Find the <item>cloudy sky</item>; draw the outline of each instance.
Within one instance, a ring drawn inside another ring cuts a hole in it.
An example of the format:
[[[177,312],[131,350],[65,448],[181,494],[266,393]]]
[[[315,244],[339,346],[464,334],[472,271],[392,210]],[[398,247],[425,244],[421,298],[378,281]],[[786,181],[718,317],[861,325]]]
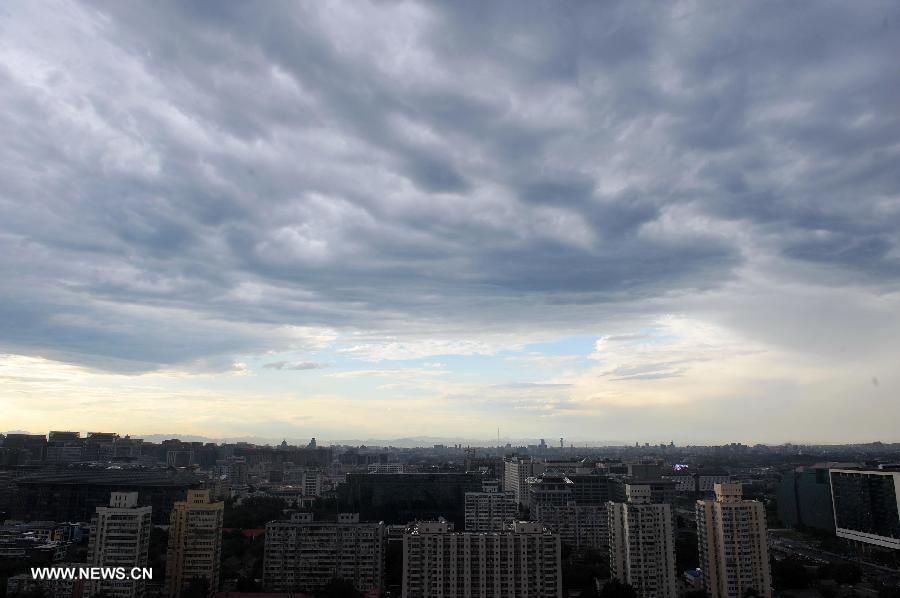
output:
[[[900,441],[900,6],[895,2],[422,2],[19,2],[0,4],[0,431],[61,429],[327,439],[429,436],[529,438],[646,442]]]

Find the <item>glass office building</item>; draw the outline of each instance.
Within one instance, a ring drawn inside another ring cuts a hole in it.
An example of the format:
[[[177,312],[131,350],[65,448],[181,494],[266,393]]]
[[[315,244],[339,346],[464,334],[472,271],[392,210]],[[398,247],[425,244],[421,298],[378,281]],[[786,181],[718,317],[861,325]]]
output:
[[[848,469],[831,469],[830,473],[836,533],[839,537],[892,549],[900,549],[900,506],[898,506],[900,471]]]

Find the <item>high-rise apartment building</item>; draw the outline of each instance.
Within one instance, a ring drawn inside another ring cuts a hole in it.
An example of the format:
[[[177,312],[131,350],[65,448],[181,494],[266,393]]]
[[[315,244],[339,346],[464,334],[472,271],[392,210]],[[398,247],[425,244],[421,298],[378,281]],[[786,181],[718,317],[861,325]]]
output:
[[[381,474],[400,473],[404,473],[404,465],[401,463],[372,463],[367,466],[367,472],[371,474]]]
[[[213,470],[215,476],[227,481],[229,487],[235,487],[244,486],[248,483],[249,469],[245,458],[241,457],[229,457],[225,459],[217,460]]]
[[[531,477],[526,479],[527,497],[527,503],[532,512],[540,506],[546,506],[555,505],[559,506],[566,505],[573,501],[574,483],[564,474],[545,473],[537,477]]]
[[[290,485],[298,488],[302,496],[307,497],[317,497],[322,495],[325,486],[326,476],[320,469],[303,466],[296,466],[286,463],[283,470],[281,482],[286,485]]]
[[[107,506],[111,493],[134,492],[139,494],[138,504],[152,506],[155,525],[167,525],[175,502],[184,498],[188,489],[202,487],[202,480],[192,474],[154,469],[47,469],[16,479],[16,499],[13,510],[13,517],[19,519],[62,521],[89,521],[94,515],[97,507]]]
[[[3,440],[3,448],[7,450],[14,450],[21,451],[24,459],[22,463],[44,461],[47,453],[47,438],[43,435],[37,435],[18,433],[8,433]]]
[[[651,488],[647,485],[630,485],[625,486],[626,503],[608,503],[608,521],[611,576],[634,587],[639,598],[675,598],[677,594],[677,583],[675,559],[673,519],[670,504],[652,502]]]
[[[536,507],[532,512],[533,517],[549,530],[560,535],[561,542],[577,550],[589,548],[607,552],[609,544],[608,515],[607,505],[577,504],[567,505],[545,505]]]
[[[143,569],[148,567],[148,560],[152,510],[150,506],[138,507],[138,492],[112,492],[110,498],[108,507],[96,507],[96,513],[91,522],[91,530],[88,553],[88,559],[91,566],[102,567],[122,567],[130,573],[134,568]],[[89,580],[86,585],[87,595],[101,594],[115,598],[139,598],[145,595],[145,579],[123,579]]]
[[[526,507],[529,503],[528,478],[536,478],[544,474],[565,474],[590,473],[592,468],[579,461],[563,461],[515,457],[504,459],[503,490],[513,492],[518,503]]]
[[[835,468],[830,470],[831,493],[834,512],[836,536],[850,540],[883,548],[900,549],[900,470]]]
[[[214,593],[218,590],[222,543],[224,502],[211,502],[210,490],[188,490],[186,500],[176,502],[170,516],[170,522],[166,566],[165,595],[171,598],[177,598],[192,581],[198,578],[206,578],[210,594]]]
[[[465,497],[465,532],[499,531],[505,529],[518,516],[518,505],[512,492],[504,492],[497,490],[496,481],[491,481],[483,485],[482,492],[466,492]]]
[[[491,478],[502,480],[504,475],[504,461],[502,457],[486,454],[483,449],[466,448],[465,453],[464,470],[468,472],[480,472]]]
[[[115,442],[119,437],[117,433],[105,432],[88,432],[87,436],[84,440],[83,459],[90,461],[111,461],[114,455],[114,446]]]
[[[660,478],[662,467],[660,463],[656,462],[641,462],[637,463],[628,463],[627,466],[628,477],[643,480],[652,480]]]
[[[764,506],[758,501],[743,499],[741,483],[730,482],[715,485],[715,500],[699,500],[696,504],[696,515],[700,562],[705,588],[710,598],[740,598],[752,589],[760,596],[767,598],[772,596],[770,567],[767,546],[767,532]]]
[[[710,472],[706,473],[699,473],[696,477],[696,491],[701,493],[710,494],[714,494],[716,484],[731,482],[731,475],[723,472],[718,473]]]
[[[410,527],[403,537],[403,598],[482,598],[503,597],[556,598],[562,596],[560,537],[546,530],[537,522],[514,522],[504,531],[476,533],[455,532],[451,523],[444,521],[421,521]]]
[[[336,521],[314,521],[311,513],[294,513],[290,520],[273,521],[267,524],[266,528],[263,582],[268,591],[316,592],[336,577],[352,582],[358,590],[365,592],[379,589],[383,582],[384,525],[380,523],[360,523],[358,513],[343,513],[338,515]]]
[[[346,512],[358,512],[362,521],[382,521],[386,524],[404,524],[419,520],[433,520],[443,516],[460,528],[464,527],[465,493],[481,491],[485,475],[478,473],[427,473],[373,474],[352,472],[347,475],[346,482],[337,488],[337,492],[340,508]]]
[[[619,479],[613,480],[610,484],[610,500],[614,502],[627,502],[628,500],[626,489],[628,485],[637,486],[643,486],[649,489],[649,502],[656,504],[672,504],[677,494],[677,488],[678,484],[676,481],[659,479],[646,480],[632,479]]]
[[[714,494],[714,485],[718,483],[726,483],[731,481],[731,476],[726,472],[707,471],[699,472],[694,472],[682,470],[666,474],[660,477],[664,480],[672,481],[676,483],[675,488],[676,492],[686,494]]]
[[[572,483],[571,499],[579,506],[592,505],[599,505],[606,509],[606,504],[610,499],[610,484],[608,476],[595,473],[571,473],[566,476]]]
[[[504,473],[503,488],[505,491],[512,492],[517,503],[521,505],[527,505],[528,502],[527,483],[528,478],[540,475],[544,470],[544,463],[531,459],[514,457],[504,461]]]
[[[51,431],[48,435],[48,443],[46,460],[49,462],[59,463],[64,462],[76,462],[82,459],[83,443],[79,432],[61,431]]]

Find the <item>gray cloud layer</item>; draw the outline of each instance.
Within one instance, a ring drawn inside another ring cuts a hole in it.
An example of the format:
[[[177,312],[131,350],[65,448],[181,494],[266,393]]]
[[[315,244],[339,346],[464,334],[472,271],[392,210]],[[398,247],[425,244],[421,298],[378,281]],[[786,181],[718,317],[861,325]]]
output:
[[[267,369],[300,371],[320,369],[328,366],[325,364],[314,362],[306,362],[308,361],[298,362],[278,361],[264,364],[263,367]]]
[[[900,10],[892,2],[719,5],[714,3],[433,3],[138,3],[62,4],[52,12],[22,1],[0,12],[0,132],[0,350],[39,355],[126,372],[173,366],[225,368],[234,355],[315,345],[284,325],[463,339],[473,331],[578,330],[642,310],[641,303],[726,288],[749,266],[796,282],[881,293],[895,289],[900,276],[900,83],[895,64],[900,51]]]

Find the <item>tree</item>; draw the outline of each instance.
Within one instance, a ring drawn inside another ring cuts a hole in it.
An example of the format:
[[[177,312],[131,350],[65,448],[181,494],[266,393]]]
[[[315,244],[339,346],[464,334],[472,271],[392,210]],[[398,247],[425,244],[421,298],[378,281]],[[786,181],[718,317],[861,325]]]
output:
[[[830,563],[820,565],[817,572],[819,579],[834,579],[837,584],[855,584],[860,582],[862,578],[862,570],[857,564],[848,562],[828,562]]]
[[[604,554],[595,549],[587,548],[578,551],[572,550],[568,558],[563,560],[562,580],[564,590],[576,589],[580,590],[593,583],[596,578],[605,579],[609,577],[609,569],[607,560]]]
[[[263,587],[261,583],[252,578],[245,577],[241,577],[237,580],[235,589],[239,592],[245,592],[250,593],[263,591]]]
[[[353,583],[348,580],[337,578],[332,578],[329,583],[315,594],[316,598],[362,598],[362,593],[356,589]]]
[[[179,594],[179,598],[208,598],[210,593],[209,580],[204,577],[195,577],[189,581]]]
[[[860,582],[862,578],[862,570],[856,563],[839,563],[834,566],[833,572],[835,581],[839,584],[856,584]]]
[[[600,598],[637,598],[637,593],[633,587],[624,583],[617,579],[613,579],[606,583],[600,593]]]
[[[150,566],[153,571],[154,578],[159,579],[165,579],[166,575],[166,567],[168,536],[168,530],[154,526],[151,528],[148,559]]]
[[[275,497],[251,497],[244,500],[240,505],[236,505],[231,502],[226,502],[224,513],[224,527],[245,529],[260,528],[270,521],[281,518],[288,505],[283,499]]]
[[[699,566],[699,555],[697,539],[697,533],[692,532],[680,532],[675,541],[676,564],[679,571],[694,569]]]
[[[403,548],[401,543],[397,542],[387,542],[385,550],[384,581],[386,587],[396,586],[401,588],[403,575]]]
[[[779,590],[790,589],[803,589],[809,587],[810,583],[810,577],[805,565],[799,560],[795,558],[787,558],[781,561],[775,560],[771,563],[771,567],[774,587]]]

